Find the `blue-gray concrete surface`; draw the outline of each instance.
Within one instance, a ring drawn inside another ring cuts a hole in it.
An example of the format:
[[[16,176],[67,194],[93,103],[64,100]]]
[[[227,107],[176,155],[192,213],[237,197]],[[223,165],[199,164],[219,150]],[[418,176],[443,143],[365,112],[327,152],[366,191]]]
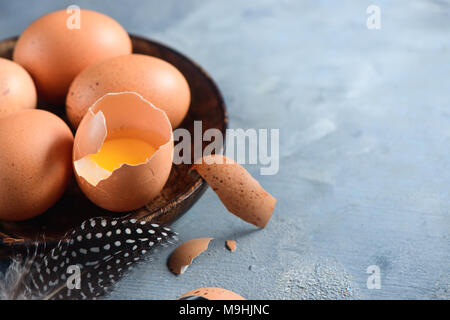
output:
[[[207,236],[216,238],[208,251],[199,257],[183,276],[174,276],[166,269],[166,260],[172,249],[164,249],[148,263],[142,264],[120,282],[111,299],[173,299],[192,288],[216,286],[232,290],[249,299],[450,299],[450,203],[449,198],[450,176],[450,1],[438,0],[302,1],[274,0],[232,1],[38,1],[0,1],[0,39],[18,35],[34,19],[47,12],[74,4],[106,13],[116,19],[130,32],[160,41],[186,54],[205,68],[217,82],[225,97],[229,110],[231,128],[280,128],[280,172],[272,176],[260,176],[257,166],[248,166],[249,171],[279,200],[274,215],[266,229],[260,231],[229,214],[211,190],[174,226],[182,240]],[[368,30],[366,8],[373,3],[381,8],[381,30]],[[381,289],[367,289],[367,268],[374,265],[380,268]],[[224,248],[224,240],[237,239],[237,251],[231,254]]]

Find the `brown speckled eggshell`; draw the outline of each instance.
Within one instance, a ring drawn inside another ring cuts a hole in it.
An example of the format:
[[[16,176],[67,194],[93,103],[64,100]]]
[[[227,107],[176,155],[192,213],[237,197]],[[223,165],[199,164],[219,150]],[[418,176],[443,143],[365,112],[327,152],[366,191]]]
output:
[[[66,103],[66,111],[70,122],[73,128],[77,128],[82,118],[93,103],[108,92],[137,92],[154,105],[166,112],[173,128],[177,127],[187,114],[190,103],[190,88],[184,76],[172,65],[158,58],[139,54],[132,54],[107,60],[89,67],[77,76],[70,87]]]
[[[82,9],[80,13],[80,28],[67,28],[67,21],[71,22],[70,18],[74,13],[68,13],[64,10],[52,12],[41,17],[29,25],[21,35],[18,40],[13,53],[13,59],[24,67],[31,75],[35,81],[39,94],[47,100],[54,102],[64,102],[70,84],[78,73],[92,64],[116,56],[130,54],[132,50],[131,40],[122,26],[113,19],[101,13]]]
[[[186,241],[176,248],[169,258],[168,262],[168,266],[171,271],[176,274],[180,274],[184,273],[185,269],[192,263],[194,259],[208,248],[210,241],[214,238],[197,238]]]
[[[231,159],[221,155],[213,155],[202,158],[202,164],[195,164],[193,167],[207,182],[210,187],[216,192],[222,202],[229,211],[247,222],[259,227],[264,228],[270,219],[276,204],[276,199],[270,194],[264,190],[257,180],[252,177],[243,167]]]
[[[226,289],[214,287],[207,287],[203,288],[200,288],[189,291],[180,296],[178,299],[185,297],[194,296],[199,296],[209,300],[244,300],[246,299],[236,293]]]
[[[55,115],[46,111],[34,109],[17,112],[0,120],[0,219],[11,221],[25,220],[41,214],[54,204],[62,195],[73,173],[72,168],[71,157],[73,142],[73,136],[68,126],[59,118]]]
[[[36,108],[37,100],[37,95],[35,86],[31,76],[27,73],[25,69],[18,64],[10,60],[0,58],[0,118],[8,115],[20,110]]]

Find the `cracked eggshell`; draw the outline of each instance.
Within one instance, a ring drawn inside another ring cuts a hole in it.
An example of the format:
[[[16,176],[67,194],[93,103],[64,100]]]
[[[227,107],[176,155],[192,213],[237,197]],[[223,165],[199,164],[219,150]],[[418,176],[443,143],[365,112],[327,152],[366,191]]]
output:
[[[232,252],[234,252],[235,251],[237,246],[236,245],[236,241],[234,240],[227,240],[226,243],[226,247]]]
[[[195,296],[199,296],[209,300],[247,300],[235,292],[226,289],[214,287],[203,287],[205,288],[200,288],[189,291],[180,296],[178,299]]]
[[[202,163],[194,164],[193,169],[197,171],[207,182],[209,186],[213,189],[228,210],[245,221],[255,225],[256,227],[264,228],[270,219],[276,204],[276,199],[270,194],[264,190],[257,180],[252,177],[246,169],[226,156],[220,155],[210,155],[202,158]]]
[[[109,93],[98,100],[89,110],[83,119],[76,133],[73,152],[73,161],[76,180],[84,194],[95,204],[110,211],[121,212],[138,209],[146,204],[159,194],[168,179],[172,165],[173,153],[173,139],[172,128],[166,114],[136,93],[126,92],[124,93]],[[106,138],[116,130],[124,130],[133,133],[133,137],[145,140],[156,147],[156,151],[143,163],[136,165],[123,164],[111,172],[100,167],[88,156],[98,152]]]
[[[190,266],[194,259],[208,248],[210,241],[214,238],[197,238],[185,242],[176,248],[169,258],[168,264],[169,270],[178,275],[184,273],[189,266]]]
[[[189,85],[182,73],[176,67],[165,61],[155,57],[139,54],[130,54],[108,59],[85,69],[75,78],[70,87],[66,101],[66,110],[68,118],[73,128],[77,127],[87,110],[95,101],[108,92],[137,92],[157,107],[166,112],[173,128],[177,127],[185,117],[189,109],[191,98]]]

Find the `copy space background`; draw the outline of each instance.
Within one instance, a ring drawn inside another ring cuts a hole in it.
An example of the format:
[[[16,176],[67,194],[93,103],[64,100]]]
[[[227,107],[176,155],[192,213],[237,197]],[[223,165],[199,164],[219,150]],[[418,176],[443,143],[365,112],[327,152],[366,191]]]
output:
[[[450,2],[442,0],[390,1],[288,1],[284,0],[224,1],[14,1],[0,0],[0,39],[18,35],[31,21],[45,13],[74,4],[108,14],[121,23],[129,32],[162,42],[184,53],[205,68],[215,79],[224,95],[229,111],[231,128],[280,128],[280,172],[274,176],[260,176],[257,166],[247,167],[266,189],[279,199],[274,215],[266,229],[260,231],[229,214],[210,189],[193,208],[173,226],[183,240],[207,236],[215,237],[209,251],[199,257],[183,276],[176,277],[168,271],[165,264],[171,249],[159,252],[151,263],[142,264],[121,282],[111,297],[118,299],[173,299],[188,290],[205,286],[216,286],[230,289],[249,299],[313,299],[328,298],[409,299],[450,298],[450,212],[450,149]],[[380,291],[366,288],[367,268],[370,264],[380,266],[382,285]],[[368,30],[366,9],[371,3],[381,7],[381,30]],[[224,240],[237,239],[237,252],[231,253],[224,249]]]

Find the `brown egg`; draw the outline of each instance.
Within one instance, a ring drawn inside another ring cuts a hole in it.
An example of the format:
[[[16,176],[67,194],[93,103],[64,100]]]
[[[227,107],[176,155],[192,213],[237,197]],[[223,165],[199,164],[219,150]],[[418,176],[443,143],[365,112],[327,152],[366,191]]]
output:
[[[245,298],[234,292],[226,289],[214,287],[206,287],[192,290],[185,293],[178,298],[179,299],[190,297],[196,297],[194,296],[202,297],[209,300],[245,300]]]
[[[130,55],[113,58],[91,66],[77,76],[70,87],[66,103],[66,109],[69,120],[73,128],[76,128],[89,107],[97,100],[108,92],[137,92],[154,105],[167,113],[173,128],[177,127],[187,114],[190,103],[190,91],[188,83],[182,74],[172,65],[158,58],[139,54]]]
[[[202,163],[193,165],[193,169],[197,171],[207,182],[219,197],[222,202],[229,211],[245,221],[261,228],[264,228],[270,219],[276,204],[276,199],[270,194],[264,190],[257,180],[252,177],[243,167],[231,159],[221,155],[210,155],[202,158]]]
[[[185,242],[176,248],[169,258],[168,263],[169,270],[178,275],[183,274],[192,263],[194,259],[208,248],[210,241],[214,238],[197,238]]]
[[[24,67],[31,75],[35,81],[39,94],[47,100],[54,102],[64,102],[70,84],[77,74],[90,65],[108,58],[131,53],[132,49],[131,41],[126,31],[113,19],[103,14],[88,10],[81,10],[79,17],[80,24],[78,29],[73,18],[76,13],[60,10],[45,15],[35,21],[27,27],[18,40],[13,55],[13,59]]]
[[[42,213],[52,206],[62,195],[72,175],[71,155],[73,143],[73,136],[68,126],[57,116],[44,110],[33,109],[20,111],[0,119],[0,216],[1,220],[15,221],[29,219]]]
[[[0,118],[15,112],[19,110],[36,108],[37,100],[36,88],[35,87],[32,79],[25,69],[18,64],[10,60],[0,58]]]
[[[77,130],[74,142],[73,159],[76,179],[83,193],[95,204],[110,211],[122,212],[137,209],[145,205],[160,193],[168,178],[172,167],[173,149],[173,137],[171,125],[165,113],[135,93],[110,93],[98,100],[88,111]]]

